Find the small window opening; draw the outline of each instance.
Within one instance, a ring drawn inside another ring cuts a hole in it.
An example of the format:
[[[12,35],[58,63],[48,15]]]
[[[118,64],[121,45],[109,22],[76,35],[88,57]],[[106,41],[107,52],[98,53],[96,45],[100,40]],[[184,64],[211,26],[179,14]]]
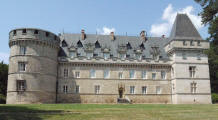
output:
[[[50,36],[49,35],[48,31],[47,33],[46,31],[46,37]]]
[[[16,30],[14,30],[13,33],[13,35],[16,35]]]
[[[36,30],[35,29],[34,34],[38,34],[38,30]]]
[[[24,34],[26,34],[26,29],[23,29],[22,32]]]

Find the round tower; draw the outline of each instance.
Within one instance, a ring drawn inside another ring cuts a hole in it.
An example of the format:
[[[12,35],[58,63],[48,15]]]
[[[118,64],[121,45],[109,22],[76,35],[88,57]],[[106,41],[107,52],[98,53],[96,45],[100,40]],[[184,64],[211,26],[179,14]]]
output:
[[[58,63],[57,60],[58,52],[60,40],[58,36],[48,31],[32,28],[18,28],[20,29],[15,29],[9,32],[9,42],[10,52],[8,80],[7,97],[7,104],[18,104],[39,103],[55,103],[56,97],[57,68]]]

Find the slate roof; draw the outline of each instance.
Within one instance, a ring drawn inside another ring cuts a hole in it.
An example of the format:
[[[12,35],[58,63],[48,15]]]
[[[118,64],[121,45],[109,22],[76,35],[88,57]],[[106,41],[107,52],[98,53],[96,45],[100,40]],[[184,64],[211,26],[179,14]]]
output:
[[[151,51],[151,47],[156,46],[154,47],[159,47],[160,52],[160,56],[164,57],[162,58],[167,58],[167,55],[165,51],[164,50],[164,46],[169,40],[168,38],[156,37],[148,37],[146,42],[141,39],[140,37],[134,36],[115,36],[115,40],[111,40],[111,36],[109,35],[102,35],[86,34],[86,39],[84,40],[81,39],[81,34],[65,34],[67,33],[60,35],[61,40],[66,42],[67,43],[67,47],[62,47],[61,46],[62,50],[59,55],[60,56],[68,56],[69,54],[69,49],[70,47],[74,47],[77,48],[77,52],[82,56],[86,56],[86,53],[84,49],[87,44],[90,44],[95,45],[95,44],[98,40],[98,44],[99,42],[101,48],[95,48],[94,50],[94,54],[98,54],[99,56],[103,57],[103,53],[102,49],[106,48],[110,49],[110,54],[114,57],[118,57],[119,52],[118,51],[119,47],[121,46],[125,46],[129,45],[130,46],[126,53],[129,57],[130,58],[135,58],[135,51],[141,48],[140,47],[140,46],[144,46],[144,48],[146,49],[142,50],[142,56],[145,58],[151,58],[150,51]],[[82,43],[83,47],[80,47],[76,44],[80,41]]]
[[[140,46],[144,46],[145,49],[142,50],[142,58],[147,59],[148,59],[152,58],[151,51],[152,51],[152,47],[158,47],[160,52],[159,56],[162,56],[161,60],[162,59],[169,59],[165,50],[164,51],[164,46],[170,42],[171,40],[178,39],[187,39],[202,40],[202,39],[198,32],[186,14],[177,14],[174,24],[172,28],[171,33],[169,38],[155,37],[147,37],[146,41],[142,40],[140,36],[123,36],[115,35],[115,40],[111,40],[111,36],[109,35],[104,35],[86,34],[86,39],[82,41],[81,34],[68,34],[70,33],[61,34],[60,37],[62,44],[66,44],[64,48],[61,44],[61,49],[59,53],[59,56],[64,57],[68,57],[69,55],[69,49],[72,48],[76,48],[77,52],[80,56],[82,56],[86,57],[86,53],[85,48],[90,45],[95,47],[96,42],[98,42],[100,46],[100,48],[94,48],[93,54],[99,54],[97,55],[103,58],[103,50],[101,49],[108,48],[110,51],[110,56],[114,57],[118,57],[119,55],[118,49],[119,49],[123,46],[128,46],[127,53],[126,51],[127,58],[133,58],[134,60],[135,56],[136,50],[140,49]]]
[[[202,40],[201,36],[200,35],[195,27],[192,23],[188,16],[185,14],[177,14],[176,18],[171,31],[170,38],[173,39],[187,39]]]

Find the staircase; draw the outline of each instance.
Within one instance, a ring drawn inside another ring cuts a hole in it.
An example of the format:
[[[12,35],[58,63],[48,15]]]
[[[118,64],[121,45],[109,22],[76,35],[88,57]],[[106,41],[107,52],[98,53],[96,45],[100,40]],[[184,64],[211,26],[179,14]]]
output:
[[[117,103],[126,103],[131,104],[131,101],[125,98],[117,98]]]

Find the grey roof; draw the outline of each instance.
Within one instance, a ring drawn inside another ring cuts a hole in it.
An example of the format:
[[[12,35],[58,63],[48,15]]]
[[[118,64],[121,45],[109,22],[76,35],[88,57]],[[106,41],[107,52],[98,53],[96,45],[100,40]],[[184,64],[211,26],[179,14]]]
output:
[[[61,46],[61,49],[59,53],[59,56],[63,56],[67,57],[69,54],[69,49],[72,48],[76,49],[77,53],[81,56],[87,57],[86,56],[86,47],[88,46],[93,48],[96,42],[100,43],[100,48],[94,48],[92,52],[94,53],[92,54],[97,54],[98,56],[103,58],[103,49],[106,48],[110,50],[110,56],[114,57],[118,57],[119,55],[119,49],[123,46],[128,46],[128,44],[130,49],[126,49],[126,54],[131,60],[131,58],[135,59],[136,51],[139,50],[141,45],[145,45],[144,46],[145,49],[141,49],[142,51],[142,57],[146,59],[149,58],[153,57],[151,56],[152,52],[153,54],[158,51],[160,56],[162,56],[162,59],[169,59],[165,50],[164,51],[164,46],[170,42],[171,40],[180,39],[182,39],[202,40],[202,39],[198,32],[186,14],[177,14],[177,16],[172,29],[171,34],[169,38],[155,37],[147,37],[146,41],[142,40],[141,37],[135,36],[123,36],[115,35],[115,40],[111,40],[111,36],[109,35],[104,35],[86,34],[86,36],[85,40],[81,40],[81,34],[70,34],[66,33],[60,35],[60,38],[63,44],[67,44],[67,46]],[[151,48],[154,47],[158,47],[158,50],[155,50]],[[82,47],[78,46],[78,42],[82,44]]]
[[[177,14],[176,18],[171,31],[170,38],[173,39],[187,39],[202,40],[201,36],[200,35],[195,27],[192,23],[188,16],[185,14]]]
[[[129,58],[135,58],[135,51],[141,48],[139,46],[143,44],[145,49],[142,52],[142,56],[145,58],[151,58],[150,51],[151,51],[151,47],[155,46],[159,48],[160,52],[160,56],[162,56],[162,58],[167,58],[167,55],[165,51],[164,50],[164,46],[169,40],[168,38],[156,37],[149,37],[148,36],[147,41],[143,41],[140,37],[134,36],[115,36],[115,40],[111,40],[111,36],[109,35],[102,35],[86,34],[86,39],[84,40],[81,39],[81,34],[65,34],[67,33],[60,35],[61,40],[66,42],[67,43],[67,47],[61,47],[62,49],[62,51],[60,51],[59,56],[68,56],[69,54],[69,48],[72,47],[77,48],[77,53],[78,53],[82,56],[86,56],[86,53],[84,49],[87,44],[91,44],[93,45],[98,41],[101,47],[101,48],[95,48],[93,52],[98,55],[103,57],[103,53],[102,48],[107,48],[110,49],[110,54],[114,57],[118,57],[118,50],[120,47],[121,46],[126,46],[129,42],[129,44],[131,47],[131,49],[127,49],[126,54],[127,56],[128,54]],[[80,41],[82,43],[83,47],[78,47],[77,44]]]

